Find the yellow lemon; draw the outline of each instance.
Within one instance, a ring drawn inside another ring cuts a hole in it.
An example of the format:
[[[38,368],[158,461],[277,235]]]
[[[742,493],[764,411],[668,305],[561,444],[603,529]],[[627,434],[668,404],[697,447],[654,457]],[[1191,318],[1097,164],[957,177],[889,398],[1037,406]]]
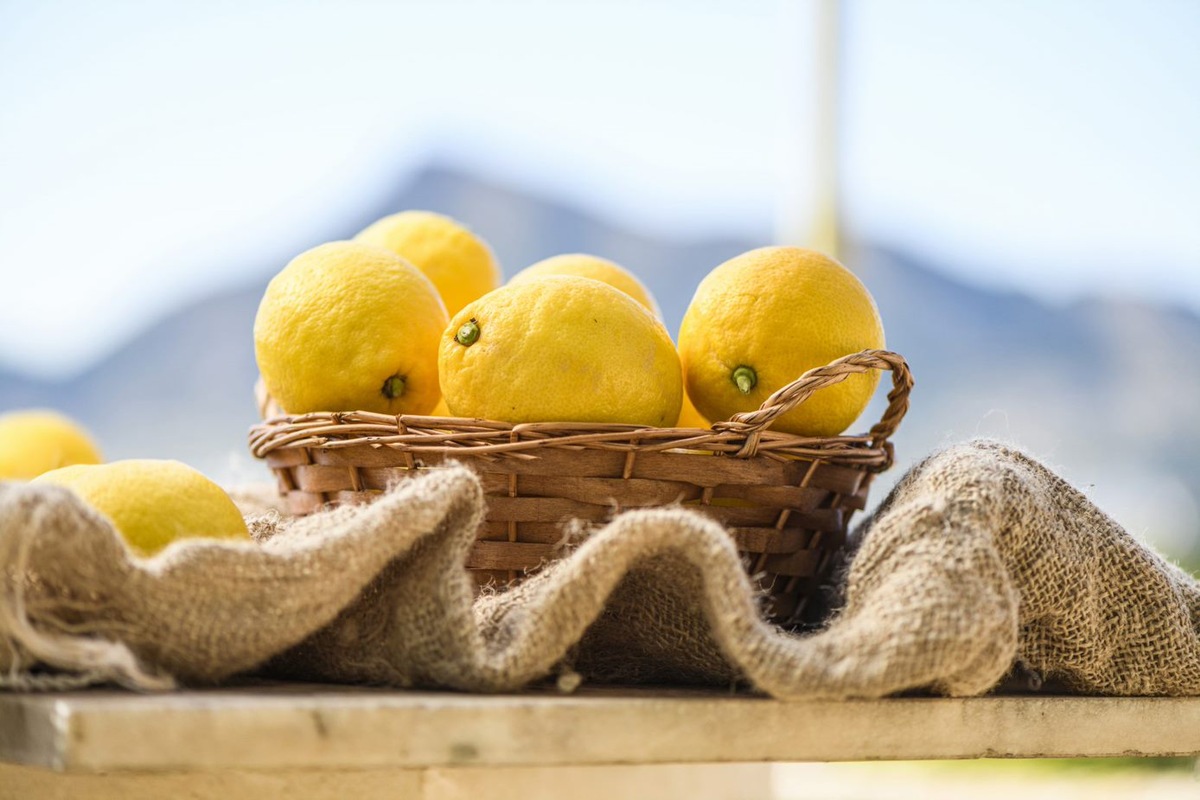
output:
[[[370,225],[354,237],[356,241],[381,246],[399,255],[422,271],[434,283],[451,316],[467,304],[500,285],[501,277],[500,266],[487,243],[461,223],[449,217],[428,211],[410,210],[385,217]]]
[[[756,410],[769,395],[812,369],[861,350],[884,347],[884,330],[874,301],[859,279],[836,261],[820,253],[795,247],[767,247],[744,253],[717,267],[701,282],[683,320],[679,341],[688,394],[700,412],[709,419],[724,420],[736,412]],[[876,388],[878,373],[853,375],[837,385],[822,389],[773,424],[774,429],[805,436],[836,436],[858,419]]]
[[[685,390],[682,400],[682,406],[677,425],[683,428],[709,428],[712,423],[699,412]]]
[[[438,359],[442,388],[450,411],[456,416],[488,418],[516,423],[550,421],[613,422],[658,426],[674,426],[681,408],[682,383],[680,362],[669,335],[660,321],[628,295],[600,281],[572,276],[550,276],[499,288],[459,311],[443,335]]]
[[[96,444],[80,424],[55,410],[31,409],[11,412],[0,416],[0,480],[29,480],[47,471],[74,464],[98,464],[103,460]]]
[[[177,461],[145,459],[131,459],[100,465],[75,465],[47,472],[32,482],[59,485],[74,491],[83,501],[109,520],[133,550],[142,555],[153,555],[177,539],[202,537],[250,541],[250,535],[240,512],[224,490],[195,469]]]
[[[510,279],[511,284],[550,275],[572,275],[600,280],[626,293],[653,313],[656,317],[661,318],[661,313],[657,303],[650,292],[634,274],[614,262],[597,256],[576,253],[559,255],[542,260],[519,272]]]
[[[254,323],[255,354],[268,395],[289,413],[360,410],[391,414],[426,414],[438,403],[437,346],[449,318],[433,285],[420,271],[390,251],[357,242],[331,242],[299,255],[269,283]]]

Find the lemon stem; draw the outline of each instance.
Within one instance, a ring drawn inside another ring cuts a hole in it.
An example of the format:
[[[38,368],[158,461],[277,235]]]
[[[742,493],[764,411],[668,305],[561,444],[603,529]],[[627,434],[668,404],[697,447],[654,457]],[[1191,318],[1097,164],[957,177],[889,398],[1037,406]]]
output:
[[[475,319],[471,319],[463,325],[462,325],[455,336],[455,341],[464,346],[469,346],[476,342],[480,335],[480,327]]]
[[[403,395],[406,387],[406,381],[404,377],[399,375],[394,375],[385,380],[381,391],[383,395],[389,399],[395,399]]]
[[[732,371],[731,376],[732,380],[742,394],[748,394],[755,386],[757,382],[757,376],[755,370],[751,367],[742,365],[737,367]]]

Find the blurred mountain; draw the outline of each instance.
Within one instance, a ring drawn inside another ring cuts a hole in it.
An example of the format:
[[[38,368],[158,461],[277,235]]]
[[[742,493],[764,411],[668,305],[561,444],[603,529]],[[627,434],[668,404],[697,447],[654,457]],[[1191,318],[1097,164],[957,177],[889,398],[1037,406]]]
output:
[[[982,434],[1015,442],[1060,471],[1133,532],[1175,555],[1200,555],[1200,425],[1195,405],[1200,389],[1200,317],[1184,310],[1114,299],[1092,299],[1067,306],[1052,306],[1023,295],[966,285],[917,256],[865,245],[843,258],[873,292],[885,322],[889,347],[907,356],[917,380],[912,408],[896,439],[898,466],[876,483],[875,501],[904,469],[937,447]],[[268,264],[247,265],[254,282],[175,310],[87,371],[66,381],[39,381],[0,370],[0,409],[38,405],[57,407],[90,425],[111,458],[139,456],[182,458],[224,481],[259,480],[266,474],[245,452],[245,432],[255,419],[252,388],[256,375],[251,336],[254,314],[267,280],[296,253],[288,252]],[[346,238],[375,218],[402,208],[429,208],[468,221],[494,248],[509,275],[541,258],[561,252],[594,252],[634,268],[660,301],[668,327],[675,333],[696,283],[717,264],[768,239],[715,238],[677,242],[622,229],[578,209],[436,166],[420,173],[393,200],[349,230],[329,229],[323,239]],[[882,408],[882,391],[858,427],[866,428]]]

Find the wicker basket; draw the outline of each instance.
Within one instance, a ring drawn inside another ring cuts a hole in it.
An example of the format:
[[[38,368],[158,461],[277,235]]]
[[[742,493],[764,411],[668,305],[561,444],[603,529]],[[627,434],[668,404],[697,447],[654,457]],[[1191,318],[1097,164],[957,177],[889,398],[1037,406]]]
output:
[[[488,504],[486,520],[467,564],[480,582],[515,580],[563,553],[564,521],[603,522],[619,510],[679,503],[696,507],[723,523],[738,546],[747,569],[770,597],[769,616],[780,625],[800,624],[807,601],[830,567],[831,557],[844,544],[850,516],[865,505],[871,477],[893,463],[890,438],[907,410],[912,377],[902,356],[872,349],[812,370],[768,398],[760,409],[714,424],[711,429],[652,428],[615,424],[563,423],[512,424],[486,420],[352,412],[277,416],[251,428],[250,448],[273,469],[290,512],[304,515],[331,504],[366,502],[402,477],[452,461],[468,464],[480,475]],[[866,435],[808,438],[770,431],[771,422],[822,388],[868,370],[891,370],[893,385],[883,417]]]

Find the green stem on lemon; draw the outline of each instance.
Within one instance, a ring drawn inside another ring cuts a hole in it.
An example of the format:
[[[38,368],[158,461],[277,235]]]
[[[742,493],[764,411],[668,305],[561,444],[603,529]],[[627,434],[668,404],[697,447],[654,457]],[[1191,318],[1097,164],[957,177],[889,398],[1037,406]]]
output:
[[[749,394],[757,383],[757,376],[755,370],[751,367],[742,365],[735,368],[731,374],[731,378],[734,383],[742,394]]]
[[[455,341],[464,346],[469,346],[475,343],[478,339],[480,335],[480,327],[475,319],[470,319],[468,322],[462,325],[455,336]]]
[[[381,390],[382,394],[389,399],[395,399],[403,395],[406,387],[406,379],[402,376],[398,375],[394,375],[386,379]]]

